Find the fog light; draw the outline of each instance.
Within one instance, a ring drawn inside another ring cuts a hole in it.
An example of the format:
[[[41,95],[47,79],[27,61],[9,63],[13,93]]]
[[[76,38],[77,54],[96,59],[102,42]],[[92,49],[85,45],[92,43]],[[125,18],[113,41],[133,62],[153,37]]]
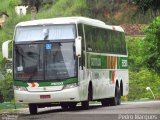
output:
[[[68,89],[73,88],[78,86],[78,83],[74,83],[70,84],[64,85],[63,89]]]

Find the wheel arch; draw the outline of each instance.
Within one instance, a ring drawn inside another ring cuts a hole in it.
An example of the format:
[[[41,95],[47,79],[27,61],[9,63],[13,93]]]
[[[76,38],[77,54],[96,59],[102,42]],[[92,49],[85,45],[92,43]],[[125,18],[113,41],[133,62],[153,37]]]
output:
[[[93,100],[93,86],[92,81],[89,81],[88,90],[88,91],[90,94],[88,95],[91,95],[87,97],[89,97],[89,100]]]
[[[120,87],[119,84],[118,78],[116,81],[115,87],[116,89],[116,86]]]

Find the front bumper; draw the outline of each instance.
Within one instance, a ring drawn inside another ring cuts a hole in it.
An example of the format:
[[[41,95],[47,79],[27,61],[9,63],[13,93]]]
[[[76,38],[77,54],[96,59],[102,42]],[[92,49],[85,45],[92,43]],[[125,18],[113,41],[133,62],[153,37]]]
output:
[[[54,103],[59,102],[79,102],[80,100],[78,87],[74,87],[76,88],[65,89],[60,91],[44,92],[34,92],[24,91],[14,90],[15,99],[17,103],[52,103],[56,102]],[[48,95],[51,97],[49,98],[45,98],[45,99],[40,98],[40,95]]]

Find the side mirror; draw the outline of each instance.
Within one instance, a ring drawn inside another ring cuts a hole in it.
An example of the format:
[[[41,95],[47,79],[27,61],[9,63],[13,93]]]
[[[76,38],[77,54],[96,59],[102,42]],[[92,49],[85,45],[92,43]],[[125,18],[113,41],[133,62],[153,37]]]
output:
[[[7,60],[11,60],[11,58],[9,58],[9,43],[13,41],[12,40],[8,40],[8,41],[3,42],[2,47],[2,52],[3,58],[6,58]]]
[[[76,53],[77,54],[75,55],[80,57],[81,55],[81,45],[82,37],[80,36],[78,36],[75,40]]]

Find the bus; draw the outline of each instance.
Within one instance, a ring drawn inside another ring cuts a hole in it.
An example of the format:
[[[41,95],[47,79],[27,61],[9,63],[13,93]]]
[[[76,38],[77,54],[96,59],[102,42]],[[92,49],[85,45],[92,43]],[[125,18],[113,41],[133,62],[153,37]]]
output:
[[[103,106],[120,105],[121,101],[121,96],[127,96],[129,88],[127,56],[128,56],[125,39],[124,30],[119,26],[106,25],[105,23],[99,20],[83,17],[62,17],[60,18],[56,18],[36,20],[28,21],[19,23],[16,25],[13,43],[13,68],[14,90],[15,100],[19,103],[26,103],[29,107],[30,114],[38,114],[38,108],[40,108],[58,105],[65,109],[76,109],[77,103],[81,103],[82,109],[89,109],[89,101],[100,101]]]

